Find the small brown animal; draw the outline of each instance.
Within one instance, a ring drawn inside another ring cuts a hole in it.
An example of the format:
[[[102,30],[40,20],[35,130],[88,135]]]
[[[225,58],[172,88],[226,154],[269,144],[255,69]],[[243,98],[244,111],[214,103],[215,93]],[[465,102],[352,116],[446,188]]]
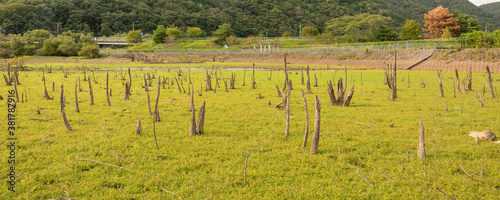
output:
[[[491,140],[495,139],[496,135],[491,131],[489,130],[485,130],[480,132],[476,131],[471,131],[469,135],[469,136],[473,137],[477,139],[484,139]]]

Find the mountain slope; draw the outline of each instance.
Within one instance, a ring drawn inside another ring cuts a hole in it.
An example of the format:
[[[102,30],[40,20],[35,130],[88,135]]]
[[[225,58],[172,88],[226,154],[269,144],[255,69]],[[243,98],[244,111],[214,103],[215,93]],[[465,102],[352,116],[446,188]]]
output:
[[[500,2],[493,2],[495,3],[484,4],[478,7],[485,11],[491,14],[498,16],[500,16]]]
[[[75,32],[91,32],[98,36],[106,36],[126,32],[132,29],[133,24],[135,29],[140,29],[145,33],[152,33],[159,24],[167,27],[176,26],[184,31],[189,27],[199,27],[209,35],[220,25],[224,23],[230,23],[236,35],[242,37],[261,34],[271,36],[280,36],[286,31],[290,31],[293,35],[298,35],[300,25],[304,26],[315,26],[321,33],[325,27],[325,22],[331,19],[346,15],[354,15],[363,13],[379,14],[393,18],[392,26],[401,27],[407,19],[415,19],[423,22],[423,14],[439,5],[468,14],[479,19],[480,24],[487,22],[499,26],[500,20],[495,20],[493,15],[485,12],[466,0],[310,0],[306,1],[300,0],[29,0],[0,0],[0,24],[4,33],[15,34],[35,29],[46,29],[56,33],[56,23],[61,22],[62,31],[71,30]]]

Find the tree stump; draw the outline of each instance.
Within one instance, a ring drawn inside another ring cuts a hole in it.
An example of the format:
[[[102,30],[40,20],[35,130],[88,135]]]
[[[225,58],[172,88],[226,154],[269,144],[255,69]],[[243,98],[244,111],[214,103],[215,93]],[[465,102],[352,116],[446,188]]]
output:
[[[321,104],[317,95],[316,94],[315,109],[315,114],[314,127],[314,131],[311,146],[309,154],[316,154],[318,151],[319,140],[320,134],[320,114]]]
[[[200,108],[198,119],[198,123],[196,125],[196,134],[203,134],[204,125],[205,117],[205,100]]]
[[[419,119],[419,146],[417,154],[418,158],[425,159],[426,154],[425,149],[425,140],[424,135],[425,137],[425,132],[423,124],[421,119]]]
[[[64,96],[64,89],[62,84],[61,86],[61,90],[60,101],[61,111],[63,119],[65,126],[66,127],[68,131],[73,131],[73,130],[69,124],[69,123],[66,116],[64,108],[65,107]]]

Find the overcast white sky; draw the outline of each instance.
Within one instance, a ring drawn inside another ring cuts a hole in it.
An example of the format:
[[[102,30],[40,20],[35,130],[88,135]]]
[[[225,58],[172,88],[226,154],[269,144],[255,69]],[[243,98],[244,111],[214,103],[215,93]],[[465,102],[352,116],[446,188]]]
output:
[[[499,2],[500,0],[469,0],[469,1],[478,6],[484,4],[495,2]]]

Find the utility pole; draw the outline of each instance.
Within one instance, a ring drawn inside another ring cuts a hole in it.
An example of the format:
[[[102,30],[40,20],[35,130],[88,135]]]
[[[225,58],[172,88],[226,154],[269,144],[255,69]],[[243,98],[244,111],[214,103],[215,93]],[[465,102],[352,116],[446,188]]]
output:
[[[299,39],[301,39],[302,35],[301,25],[299,25]]]
[[[468,33],[470,33],[470,17],[468,20]]]
[[[138,23],[138,21],[134,21],[136,22],[133,22],[133,31],[135,31],[135,23]]]
[[[59,28],[62,23],[63,22],[55,22],[56,26],[56,37],[58,37],[59,33]]]

